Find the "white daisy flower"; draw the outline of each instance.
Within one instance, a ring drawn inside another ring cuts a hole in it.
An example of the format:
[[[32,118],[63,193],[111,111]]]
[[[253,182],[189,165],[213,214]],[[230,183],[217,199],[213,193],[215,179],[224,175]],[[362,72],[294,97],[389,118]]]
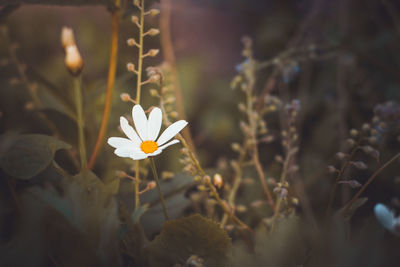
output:
[[[134,160],[139,160],[160,154],[162,150],[173,144],[179,143],[179,140],[175,139],[169,142],[168,141],[180,132],[188,123],[184,120],[180,120],[172,124],[162,133],[157,140],[162,124],[162,113],[160,109],[156,107],[152,110],[147,120],[147,118],[143,108],[139,105],[135,105],[132,110],[132,115],[136,131],[129,124],[126,118],[120,116],[120,125],[123,132],[128,138],[114,137],[108,138],[108,144],[117,149],[113,152],[120,157],[128,157]]]

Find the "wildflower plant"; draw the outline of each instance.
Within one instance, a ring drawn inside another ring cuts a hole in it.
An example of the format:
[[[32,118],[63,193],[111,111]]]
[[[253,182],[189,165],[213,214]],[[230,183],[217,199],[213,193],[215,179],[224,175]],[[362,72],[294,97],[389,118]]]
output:
[[[324,23],[313,23],[323,1],[314,1],[316,6],[301,25],[299,34],[284,48],[264,52],[264,38],[242,37],[241,63],[231,67],[234,76],[231,82],[208,83],[212,90],[224,93],[223,102],[204,89],[191,100],[186,94],[191,86],[184,61],[175,56],[174,48],[184,49],[186,43],[171,35],[171,19],[177,12],[175,1],[130,0],[52,1],[40,0],[5,2],[0,17],[0,70],[0,136],[0,266],[284,266],[367,265],[375,262],[381,266],[392,266],[388,255],[396,255],[400,232],[400,219],[395,212],[400,206],[397,195],[400,134],[400,107],[394,99],[378,105],[372,95],[364,104],[362,89],[351,90],[352,79],[360,76],[342,78],[359,62],[355,47],[334,42],[332,35],[326,40],[325,31],[314,41],[312,33]],[[16,44],[14,23],[5,23],[9,16],[24,2],[79,5],[86,4],[106,4],[111,31],[109,47],[87,37],[86,30],[75,21],[72,27],[57,28],[58,52],[51,50],[57,64],[25,63],[19,49],[29,49],[28,43]],[[218,139],[201,125],[208,123],[214,127],[226,122],[227,134]],[[109,51],[108,65],[92,63],[95,51]],[[337,74],[337,91],[330,93],[331,79]],[[346,106],[346,94],[357,99],[353,107]],[[94,77],[95,69],[107,71],[107,78]],[[204,57],[205,69],[212,70],[209,57]],[[127,29],[131,35],[121,42],[122,31]],[[331,75],[332,64],[338,64],[338,69]],[[218,120],[219,111],[229,115]],[[195,70],[206,78],[207,72]],[[66,66],[57,74],[58,65]],[[357,111],[361,107],[369,112]],[[174,19],[182,19],[179,13]]]

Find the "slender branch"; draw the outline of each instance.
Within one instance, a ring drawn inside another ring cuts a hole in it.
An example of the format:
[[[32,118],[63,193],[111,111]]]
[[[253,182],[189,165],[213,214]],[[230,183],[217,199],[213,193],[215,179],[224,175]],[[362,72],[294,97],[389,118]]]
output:
[[[111,111],[112,95],[114,88],[116,69],[117,64],[118,46],[119,25],[120,11],[114,9],[112,12],[111,25],[112,23],[111,43],[111,47],[109,65],[107,86],[106,93],[106,97],[100,129],[93,152],[89,161],[88,169],[92,169],[94,165],[99,152],[103,144]]]
[[[164,216],[166,221],[169,220],[169,216],[168,215],[166,206],[162,191],[161,192],[161,187],[160,183],[156,169],[155,163],[153,158],[150,158],[151,166],[153,173],[154,178],[155,178],[159,195],[163,210]]]
[[[400,157],[400,153],[399,153],[394,156],[376,171],[375,171],[362,187],[351,200],[345,207],[343,211],[343,214],[346,215],[350,208],[365,190],[370,183],[376,178],[378,174],[382,172],[383,170]]]

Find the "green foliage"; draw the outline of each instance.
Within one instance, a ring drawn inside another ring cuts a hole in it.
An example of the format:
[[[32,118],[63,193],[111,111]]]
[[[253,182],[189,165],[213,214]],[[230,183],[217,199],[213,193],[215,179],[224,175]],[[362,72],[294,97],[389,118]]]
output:
[[[3,135],[0,139],[0,144],[2,157],[0,159],[0,167],[7,173],[14,178],[26,180],[31,178],[38,174],[49,166],[54,158],[55,152],[61,149],[69,149],[71,146],[53,137],[39,134],[25,134],[23,135]]]
[[[216,266],[220,267],[225,266],[229,266],[229,259],[231,251],[231,241],[227,233],[220,228],[218,224],[198,214],[187,217],[169,221],[165,223],[160,234],[152,241],[148,247],[148,258],[150,266],[174,266],[174,264],[184,264],[189,257],[193,255],[198,256],[204,260],[204,265],[211,267]]]

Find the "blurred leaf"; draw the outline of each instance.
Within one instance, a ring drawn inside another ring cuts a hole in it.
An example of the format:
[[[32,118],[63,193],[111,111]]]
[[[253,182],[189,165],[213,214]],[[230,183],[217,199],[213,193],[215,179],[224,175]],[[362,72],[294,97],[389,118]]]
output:
[[[141,216],[148,210],[149,206],[149,204],[145,203],[147,204],[142,205],[136,210],[133,212],[132,217],[133,223],[138,223],[140,219]]]
[[[149,236],[153,236],[154,234],[159,232],[165,220],[161,203],[159,201],[158,204],[152,207],[142,216],[141,220],[145,233]],[[184,192],[181,193],[171,196],[166,199],[166,205],[170,218],[174,219],[183,216],[183,211],[191,205],[191,201],[184,196]]]
[[[148,257],[150,266],[174,266],[174,264],[184,264],[189,257],[193,255],[197,255],[204,260],[204,265],[209,267],[216,266],[220,267],[225,266],[229,266],[228,260],[231,252],[231,240],[225,231],[220,228],[218,224],[198,214],[191,216],[169,221],[164,224],[161,233],[152,241],[148,247]]]
[[[112,195],[116,195],[118,193],[120,185],[120,180],[121,179],[117,178],[112,181],[106,184],[105,185],[106,191]]]
[[[16,178],[25,180],[33,177],[48,167],[53,159],[56,151],[62,149],[69,149],[70,145],[53,137],[39,134],[23,134],[25,135],[11,136],[2,136],[0,143],[5,143],[1,145],[3,147],[7,146],[7,149],[3,151],[2,156],[0,159],[0,167],[8,174]]]
[[[178,173],[171,179],[165,180],[161,180],[160,185],[165,198],[167,208],[170,218],[177,218],[183,216],[183,211],[191,205],[191,201],[185,196],[186,191],[195,184],[192,177],[185,173]],[[149,237],[160,231],[161,227],[164,222],[164,216],[162,208],[157,190],[151,190],[141,194],[141,203],[149,203],[151,208],[142,216],[141,221],[143,224],[144,230]]]

